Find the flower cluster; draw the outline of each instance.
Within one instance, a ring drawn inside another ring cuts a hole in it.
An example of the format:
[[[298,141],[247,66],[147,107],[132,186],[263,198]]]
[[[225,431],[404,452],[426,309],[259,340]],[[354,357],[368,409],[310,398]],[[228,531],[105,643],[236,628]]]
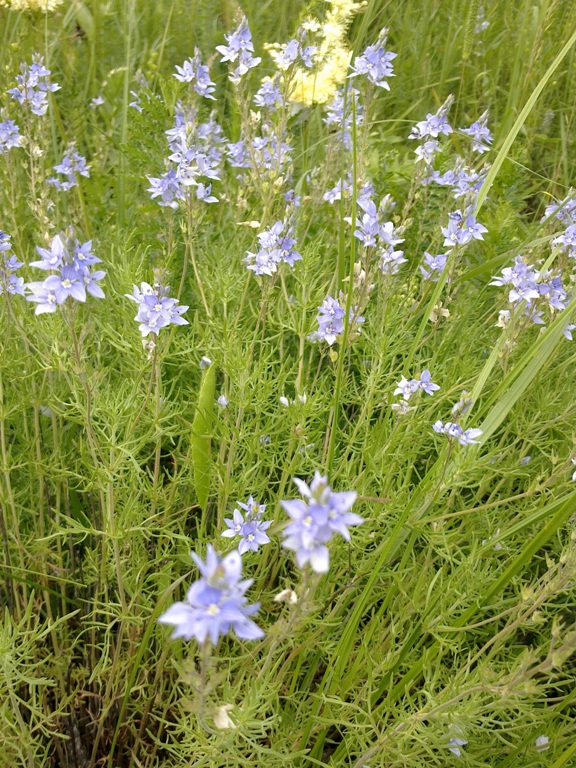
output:
[[[394,76],[392,61],[398,54],[386,51],[384,47],[386,43],[388,29],[383,29],[380,34],[377,43],[367,47],[361,56],[357,56],[352,67],[353,73],[349,77],[354,77],[360,75],[366,75],[370,82],[379,87],[390,90],[387,78]]]
[[[10,236],[6,233],[0,230],[0,295],[5,292],[11,294],[18,294],[24,296],[24,278],[18,276],[14,273],[24,264],[18,261],[14,255],[8,255],[11,250]]]
[[[425,369],[422,373],[419,379],[406,379],[403,375],[397,383],[397,387],[394,391],[394,395],[400,394],[406,402],[408,401],[413,394],[421,389],[429,395],[433,395],[435,391],[439,391],[440,387],[431,381],[431,375],[428,369]]]
[[[469,428],[465,430],[458,423],[448,422],[444,423],[438,419],[433,425],[433,430],[439,434],[445,434],[451,439],[456,439],[461,445],[476,444],[479,442],[475,438],[479,437],[483,431],[479,429]]]
[[[233,519],[224,518],[228,529],[222,533],[222,537],[231,538],[238,536],[242,539],[238,546],[238,551],[241,556],[248,551],[257,551],[259,545],[269,543],[270,539],[265,532],[273,522],[262,520],[266,505],[257,503],[251,495],[246,504],[238,501],[238,506],[245,511],[245,515],[238,509],[233,510]]]
[[[412,129],[409,138],[420,140],[429,137],[436,140],[440,135],[449,135],[454,132],[447,119],[448,112],[455,98],[451,94],[435,114],[428,113],[426,119],[417,123]]]
[[[279,265],[284,262],[293,267],[296,261],[302,260],[301,256],[294,248],[296,241],[292,236],[293,232],[293,225],[286,221],[278,221],[268,229],[257,235],[260,247],[257,253],[248,252],[244,260],[248,269],[253,271],[257,275],[273,275],[277,270]]]
[[[175,209],[179,208],[179,202],[186,199],[188,187],[195,186],[197,199],[209,203],[218,202],[217,198],[211,195],[211,184],[202,182],[221,179],[222,151],[221,147],[225,140],[221,126],[212,117],[207,122],[198,123],[196,110],[187,108],[179,101],[176,106],[174,126],[165,132],[171,153],[168,157],[168,169],[160,178],[148,177],[151,186],[147,190],[153,199],[158,199],[159,205]]]
[[[575,190],[571,188],[568,194],[563,200],[558,203],[554,203],[547,206],[542,220],[545,220],[553,216],[568,226],[576,223],[576,194]]]
[[[433,282],[437,282],[446,265],[447,258],[448,258],[447,254],[440,254],[433,256],[426,251],[424,254],[424,265],[420,265],[419,268],[424,278]]]
[[[18,86],[7,91],[13,98],[23,105],[29,105],[31,112],[40,116],[45,115],[48,109],[48,93],[59,90],[60,86],[49,81],[51,71],[45,67],[43,57],[39,54],[34,54],[32,64],[22,63],[20,67],[21,74],[16,77]]]
[[[225,35],[226,46],[216,46],[216,50],[222,55],[221,62],[229,62],[237,64],[236,68],[229,74],[229,78],[234,84],[238,85],[243,77],[250,69],[255,67],[261,62],[261,58],[252,56],[254,49],[251,35],[246,18],[243,17],[237,29]]]
[[[491,133],[487,126],[488,115],[485,111],[478,120],[474,122],[467,128],[461,128],[460,130],[464,133],[472,137],[472,150],[481,154],[488,151],[493,140]]]
[[[40,261],[31,262],[30,266],[53,273],[43,280],[29,283],[25,286],[31,293],[25,296],[27,300],[36,303],[35,314],[52,313],[69,298],[85,303],[87,293],[96,298],[106,298],[98,283],[107,273],[101,270],[92,272],[89,268],[102,261],[92,253],[92,240],[81,243],[70,232],[66,235],[62,233],[53,238],[49,249],[39,247],[35,248],[41,257]]]
[[[305,45],[303,41],[292,39],[288,43],[282,44],[269,44],[265,46],[269,52],[278,69],[284,72],[288,70],[295,64],[301,64],[309,69],[313,67],[313,57],[317,50],[317,46],[311,46]]]
[[[262,176],[265,170],[272,176],[280,174],[286,164],[290,161],[291,153],[291,148],[289,144],[281,139],[270,125],[264,124],[262,128],[263,135],[254,137],[249,144],[243,137],[237,142],[226,144],[226,151],[227,158],[231,167],[238,168],[252,169]],[[242,176],[237,177],[242,181]]]
[[[227,635],[232,629],[240,639],[253,640],[263,637],[264,633],[249,617],[254,615],[259,609],[259,603],[248,605],[245,594],[253,580],[241,580],[242,564],[240,553],[235,550],[222,558],[209,544],[205,564],[196,553],[191,553],[192,558],[198,567],[201,577],[188,589],[185,602],[177,602],[158,618],[158,622],[176,627],[171,636],[175,638],[182,637],[187,640],[194,638],[202,645],[208,638],[215,646],[220,635]]]
[[[170,324],[181,325],[187,325],[188,321],[181,316],[190,307],[186,306],[180,306],[177,299],[168,297],[169,287],[156,283],[152,286],[146,282],[142,282],[140,288],[133,286],[133,294],[125,294],[125,296],[138,304],[138,311],[134,319],[140,324],[140,330],[143,338],[152,333],[157,335],[160,329]]]
[[[282,93],[278,84],[274,79],[264,78],[261,86],[256,93],[253,100],[256,106],[273,111],[277,110],[282,105],[283,101]]]
[[[504,286],[509,286],[508,301],[518,307],[522,302],[526,303],[525,314],[529,315],[533,322],[540,325],[544,324],[539,306],[547,304],[551,312],[565,309],[569,297],[564,287],[560,274],[549,271],[539,271],[532,265],[525,263],[521,255],[515,257],[514,266],[504,268],[499,276],[494,277],[489,285]]]
[[[333,99],[326,105],[326,115],[323,119],[326,125],[336,127],[336,138],[342,139],[344,147],[349,151],[352,147],[352,135],[351,131],[353,119],[357,126],[362,124],[364,118],[362,105],[358,101],[359,92],[348,84],[346,90],[342,87],[337,89]],[[353,99],[355,104],[355,109],[353,109]]]
[[[215,100],[213,94],[215,90],[215,85],[211,80],[208,66],[202,64],[201,53],[196,47],[194,53],[194,58],[190,58],[184,62],[182,67],[176,65],[177,74],[172,75],[181,82],[192,83],[196,93],[208,99]]]
[[[444,247],[451,248],[457,245],[466,245],[473,239],[483,240],[482,233],[488,232],[487,228],[477,222],[474,216],[471,212],[464,212],[457,210],[448,215],[449,221],[447,227],[442,227],[441,230],[444,237]]]
[[[353,186],[353,180],[352,175],[349,171],[344,179],[340,179],[335,186],[323,194],[323,200],[331,204],[343,198],[348,199],[352,198]],[[371,182],[367,182],[359,186],[357,193],[357,204],[362,208],[371,198],[374,193],[374,187]]]
[[[432,169],[430,175],[422,181],[427,184],[431,183],[452,188],[454,200],[460,197],[466,197],[470,205],[476,197],[487,175],[487,170],[477,171],[464,166],[460,160],[454,169],[448,169],[443,175],[440,171]]]
[[[318,330],[313,333],[311,338],[314,340],[322,340],[327,342],[330,347],[338,340],[340,340],[344,332],[344,326],[345,310],[340,304],[338,300],[328,295],[327,297],[318,309],[319,313],[316,318],[319,326]],[[364,317],[356,317],[356,307],[350,307],[349,323],[356,326],[364,321]],[[359,328],[354,328],[355,332],[359,332]]]
[[[0,156],[6,153],[11,149],[15,147],[21,146],[22,138],[17,125],[14,120],[7,120],[0,123]]]
[[[62,191],[66,191],[78,185],[78,181],[77,176],[80,175],[86,177],[90,177],[90,166],[86,164],[86,159],[76,151],[74,145],[71,145],[64,154],[62,162],[54,167],[55,171],[65,177],[65,180],[61,180],[56,177],[51,177],[46,181],[57,189]]]
[[[552,240],[552,245],[556,246],[560,245],[562,250],[566,253],[569,258],[576,259],[576,223],[568,226],[563,234],[558,236]]]
[[[403,250],[396,250],[395,246],[403,242],[402,238],[398,238],[394,230],[394,225],[390,220],[384,223],[380,222],[379,212],[374,202],[369,198],[362,196],[357,200],[358,207],[364,212],[361,219],[356,219],[355,225],[354,236],[363,243],[365,248],[377,246],[376,254],[379,258],[379,266],[382,273],[391,275],[396,274],[401,264],[407,262]],[[351,217],[344,217],[348,223],[352,223]]]
[[[292,520],[283,531],[283,547],[295,551],[297,564],[301,569],[308,562],[316,573],[327,573],[329,566],[329,552],[326,546],[336,532],[348,541],[351,537],[347,527],[361,524],[363,520],[360,516],[349,511],[357,498],[356,492],[333,492],[327,482],[327,477],[322,477],[317,470],[310,487],[302,480],[294,478],[295,483],[304,499],[282,501],[281,505]]]

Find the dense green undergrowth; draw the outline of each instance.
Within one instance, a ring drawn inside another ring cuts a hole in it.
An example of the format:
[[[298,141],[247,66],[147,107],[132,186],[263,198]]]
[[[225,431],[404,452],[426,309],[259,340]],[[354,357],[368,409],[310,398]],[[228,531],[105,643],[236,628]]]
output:
[[[281,109],[270,120],[292,146],[291,160],[278,170],[240,172],[228,165],[211,184],[219,203],[205,204],[192,197],[174,210],[151,199],[147,187],[166,170],[167,140],[179,99],[193,99],[203,122],[213,114],[231,143],[267,124],[249,100],[274,67],[264,43],[287,42],[308,15],[324,20],[325,3],[242,1],[261,63],[236,88],[214,48],[237,23],[239,7],[228,0],[74,1],[46,15],[0,8],[0,120],[15,119],[24,139],[0,157],[0,229],[8,234],[26,282],[47,277],[29,264],[69,225],[102,261],[104,299],[68,300],[54,313],[34,314],[34,304],[4,289],[0,298],[0,504],[1,508],[0,765],[55,768],[189,766],[570,766],[575,759],[576,539],[574,344],[564,334],[574,318],[572,257],[555,240],[567,227],[553,215],[542,221],[546,206],[567,198],[575,178],[576,9],[569,1],[371,0],[350,20],[346,40],[357,56],[388,27],[387,49],[397,53],[389,92],[352,80],[360,94],[347,98],[351,150],[343,147],[343,129],[325,124],[325,105]],[[221,536],[234,508],[252,496],[265,505],[271,542],[242,557],[263,640],[224,638],[209,653],[193,641],[174,640],[159,619],[199,575],[188,553],[229,552],[236,542]],[[279,502],[299,497],[293,477],[310,482],[318,469],[336,492],[354,490],[363,524],[331,542],[328,574],[302,574],[280,538],[288,517]],[[409,131],[451,95],[455,95],[435,168],[451,169],[457,160],[489,175],[474,209],[487,233],[451,250],[442,247],[449,213],[464,206],[447,187],[426,183]],[[508,287],[488,284],[520,255],[531,265],[562,274],[566,309],[546,310],[539,326],[508,301]],[[383,217],[393,223],[407,261],[386,275],[344,219],[362,215],[362,185],[371,181]],[[302,199],[294,214],[294,239],[302,259],[268,277],[245,269],[244,257],[258,248],[257,234],[287,216],[289,189]],[[159,279],[185,307],[186,326],[171,325],[143,339],[134,318],[133,286]],[[33,116],[6,93],[34,52],[40,52],[61,90],[51,93],[48,114]],[[198,47],[210,69],[217,101],[201,100],[171,75]],[[341,292],[341,305],[364,323],[346,322],[336,344],[314,341],[319,306]],[[90,175],[66,192],[46,183],[70,142],[90,162]],[[488,153],[476,155],[462,130],[487,110],[494,141]],[[428,370],[440,390],[409,397],[403,414],[396,386]],[[466,446],[432,430],[439,419],[483,432]],[[423,252],[451,254],[437,283],[422,275]],[[350,173],[354,194],[330,204],[322,195]],[[297,605],[273,599],[285,589],[296,591]]]

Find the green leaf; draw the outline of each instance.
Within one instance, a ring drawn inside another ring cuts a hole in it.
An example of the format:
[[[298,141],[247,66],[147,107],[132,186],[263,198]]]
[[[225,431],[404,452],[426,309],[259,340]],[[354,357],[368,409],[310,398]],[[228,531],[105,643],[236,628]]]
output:
[[[215,365],[210,365],[205,372],[200,388],[197,410],[192,425],[191,452],[193,464],[195,491],[201,508],[205,514],[209,495],[212,464],[211,457],[211,439],[214,422],[215,409],[214,405],[215,399],[216,369]]]

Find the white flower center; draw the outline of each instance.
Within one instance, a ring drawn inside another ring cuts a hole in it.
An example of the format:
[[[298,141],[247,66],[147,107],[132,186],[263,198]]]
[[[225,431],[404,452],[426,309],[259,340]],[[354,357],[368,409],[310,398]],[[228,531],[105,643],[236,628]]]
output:
[[[68,279],[66,279],[62,281],[62,286],[66,288],[72,287],[71,286],[72,284],[70,280]]]
[[[214,604],[210,604],[207,609],[207,613],[212,616],[213,616],[217,615],[220,611],[218,605]]]

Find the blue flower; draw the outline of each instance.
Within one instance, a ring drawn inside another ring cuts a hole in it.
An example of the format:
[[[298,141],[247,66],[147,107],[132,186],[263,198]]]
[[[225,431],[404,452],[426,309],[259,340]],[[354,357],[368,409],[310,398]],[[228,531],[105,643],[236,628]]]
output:
[[[19,131],[19,128],[13,120],[8,120],[0,123],[0,155],[7,153],[12,148],[21,146],[22,138]]]
[[[194,83],[194,89],[199,95],[212,100],[216,100],[213,94],[215,90],[215,84],[211,81],[208,67],[202,64],[201,55],[199,50],[195,47],[194,58],[190,58],[184,62],[182,67],[176,65],[177,74],[172,75],[181,82]]]
[[[251,36],[246,17],[242,17],[241,21],[237,29],[232,32],[225,35],[227,46],[216,46],[216,50],[222,54],[221,62],[226,62],[237,63],[236,67],[229,75],[229,79],[236,85],[240,83],[243,76],[252,68],[256,66],[261,62],[261,58],[252,56],[254,49]]]
[[[258,551],[258,546],[270,542],[269,538],[265,532],[271,525],[273,521],[263,521],[262,516],[265,510],[265,505],[260,505],[250,496],[246,504],[238,502],[238,506],[245,510],[246,514],[245,517],[240,510],[236,509],[233,512],[233,519],[224,519],[228,529],[222,533],[223,537],[229,538],[240,536],[241,540],[238,546],[238,552],[242,555],[248,551]]]
[[[439,434],[444,434],[451,438],[456,439],[462,445],[475,444],[479,442],[475,438],[479,437],[482,433],[482,430],[470,428],[464,430],[459,424],[450,422],[443,423],[439,420],[433,424],[433,430]]]
[[[349,511],[357,498],[356,492],[333,492],[327,482],[327,477],[322,477],[317,470],[310,486],[298,478],[293,479],[305,500],[294,500],[282,501],[281,505],[292,520],[283,531],[284,541],[282,546],[295,552],[297,564],[301,569],[308,562],[316,573],[327,573],[329,566],[329,552],[326,546],[336,532],[350,542],[349,526],[360,525],[364,521],[360,516]]]
[[[282,94],[278,85],[275,81],[268,78],[263,80],[262,85],[256,93],[253,100],[256,106],[269,109],[273,111],[280,107],[283,101]]]
[[[491,133],[487,126],[488,113],[486,111],[479,119],[479,120],[472,123],[469,128],[460,129],[462,132],[472,137],[473,141],[472,146],[473,151],[475,151],[481,154],[488,151],[493,140]]]
[[[14,255],[9,256],[8,254],[11,249],[10,236],[6,233],[0,230],[0,295],[5,292],[13,295],[18,294],[24,296],[25,291],[24,278],[18,276],[14,274],[19,268],[23,266],[23,263],[18,261]]]
[[[288,221],[278,221],[270,228],[257,235],[260,247],[257,253],[248,252],[244,260],[248,269],[254,271],[256,275],[273,275],[277,270],[279,265],[284,262],[293,267],[296,261],[302,260],[301,255],[293,248],[297,241],[292,237],[293,227]],[[286,234],[283,233],[286,228]]]
[[[54,186],[59,190],[66,191],[78,185],[77,175],[81,175],[85,177],[90,177],[89,165],[87,165],[85,158],[77,152],[72,144],[66,151],[60,164],[54,166],[54,170],[58,173],[66,177],[65,182],[55,177],[51,177],[46,182]]]
[[[366,75],[369,81],[379,87],[390,90],[387,78],[394,76],[392,61],[398,54],[386,51],[384,47],[386,43],[387,31],[385,28],[380,34],[377,44],[371,45],[366,48],[362,55],[356,58],[352,67],[354,73],[349,77],[354,77],[358,75]]]
[[[106,298],[98,283],[107,274],[103,271],[91,272],[90,267],[102,261],[92,253],[92,240],[81,243],[74,237],[71,228],[67,234],[56,235],[52,240],[49,249],[36,247],[38,254],[42,257],[40,261],[31,262],[30,266],[52,273],[42,281],[37,281],[26,284],[30,292],[26,299],[37,304],[34,314],[52,313],[69,298],[82,302],[86,302],[86,292],[97,298]]]
[[[178,299],[168,297],[169,288],[156,283],[154,287],[143,281],[139,290],[134,284],[132,293],[125,296],[138,304],[138,312],[134,319],[140,324],[140,330],[143,338],[151,333],[158,334],[160,329],[170,324],[185,325],[189,322],[180,316],[190,307],[186,306],[178,306]]]
[[[450,248],[458,244],[463,245],[467,244],[473,239],[483,240],[482,234],[488,231],[486,227],[478,223],[472,213],[464,214],[459,210],[449,214],[449,220],[448,227],[442,227],[441,229],[444,236],[444,246]]]
[[[219,556],[212,546],[208,545],[205,564],[195,553],[190,553],[202,576],[188,589],[185,602],[177,602],[159,617],[158,621],[175,627],[171,638],[182,637],[187,640],[194,638],[202,644],[209,638],[214,646],[221,635],[227,635],[232,629],[240,639],[253,640],[260,639],[265,633],[249,618],[259,610],[259,603],[247,605],[245,594],[253,580],[241,580],[242,562],[239,552],[234,551],[223,557]]]
[[[44,65],[42,56],[36,52],[33,56],[33,64],[22,63],[20,67],[21,74],[16,77],[18,88],[12,88],[7,91],[12,97],[22,105],[29,105],[31,112],[40,116],[45,115],[48,109],[48,93],[58,91],[61,86],[50,82],[49,77],[51,73]]]
[[[428,137],[436,139],[441,135],[449,135],[454,131],[447,121],[447,114],[455,98],[451,94],[435,114],[429,113],[427,115],[426,120],[418,122],[411,132],[409,138],[416,139],[422,139]]]
[[[437,282],[446,264],[447,258],[447,254],[440,254],[433,256],[426,251],[424,254],[424,262],[426,266],[419,266],[420,270],[425,279],[429,279],[433,282]]]

